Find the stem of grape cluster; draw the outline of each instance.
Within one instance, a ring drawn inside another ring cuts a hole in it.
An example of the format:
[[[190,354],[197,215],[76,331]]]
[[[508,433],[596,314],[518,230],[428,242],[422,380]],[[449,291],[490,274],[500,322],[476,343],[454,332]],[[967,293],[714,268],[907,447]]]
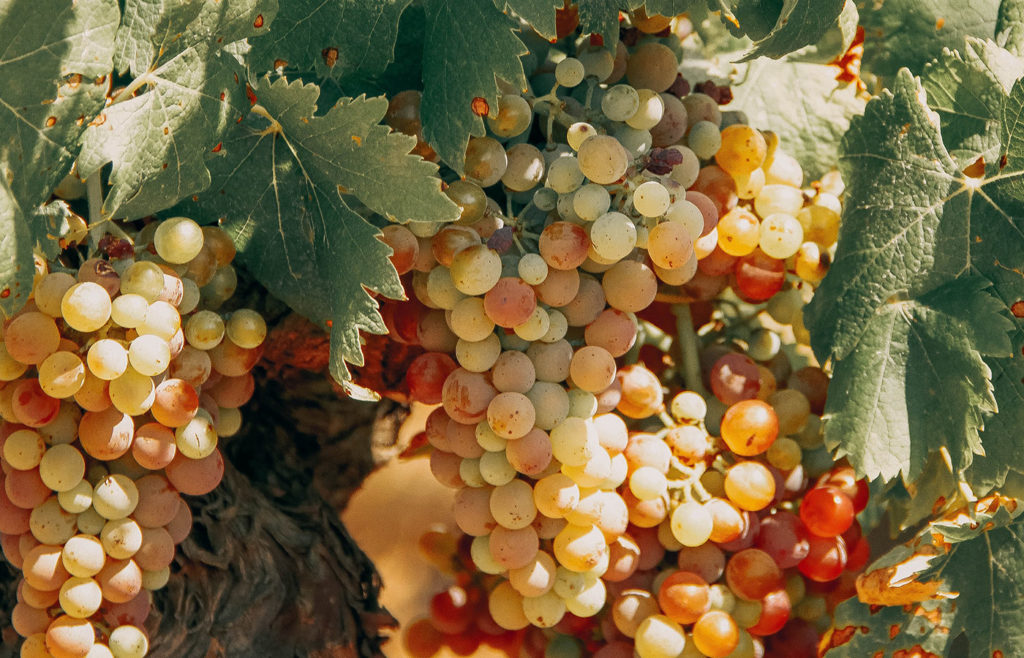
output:
[[[699,340],[693,325],[693,320],[689,304],[674,304],[672,308],[676,317],[677,341],[679,348],[684,382],[688,390],[698,393],[703,397],[707,397],[707,392],[703,385],[700,369],[699,352]]]
[[[101,175],[99,169],[87,177],[86,182],[86,186],[89,218],[88,222],[90,238],[94,244],[98,244],[99,240],[105,233],[102,216],[103,195]]]

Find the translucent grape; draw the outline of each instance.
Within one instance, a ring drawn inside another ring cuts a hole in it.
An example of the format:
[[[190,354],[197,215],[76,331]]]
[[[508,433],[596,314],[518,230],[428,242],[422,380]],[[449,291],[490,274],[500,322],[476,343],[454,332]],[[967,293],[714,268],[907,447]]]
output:
[[[111,298],[107,291],[98,284],[90,282],[76,283],[66,291],[61,301],[61,314],[70,327],[80,332],[90,332],[98,330],[109,320],[111,312]],[[161,274],[161,289],[162,287],[162,272]]]
[[[115,658],[143,658],[149,650],[149,644],[146,634],[140,629],[131,625],[121,625],[111,631],[108,641],[108,645]]]
[[[635,114],[639,108],[640,99],[636,89],[630,85],[620,84],[610,88],[601,100],[601,109],[607,118],[614,121],[625,121]]]
[[[652,614],[641,621],[635,630],[634,643],[636,654],[640,658],[675,658],[681,655],[686,645],[686,636],[681,626],[667,616],[659,614]]]
[[[721,133],[721,146],[715,155],[716,162],[724,170],[735,176],[749,174],[760,167],[764,162],[767,155],[767,144],[763,135],[755,129],[749,126],[741,124],[733,124],[723,129]]]
[[[538,254],[532,253],[527,253],[518,261],[517,270],[520,278],[526,283],[532,286],[541,284],[547,277],[548,273],[548,266],[543,257]]]
[[[106,560],[105,549],[100,540],[90,535],[80,534],[71,538],[64,544],[61,554],[62,564],[72,576],[85,578],[93,576],[101,570]]]
[[[555,66],[555,77],[558,84],[567,87],[574,87],[579,84],[583,80],[585,73],[584,64],[579,60],[572,57],[566,57]]]
[[[611,196],[604,186],[592,183],[581,186],[573,195],[573,208],[578,217],[586,221],[593,221],[607,213],[611,203]]]
[[[186,263],[198,256],[204,244],[204,236],[201,227],[192,220],[184,217],[172,217],[160,222],[153,236],[153,244],[159,256],[168,263],[181,264]]]
[[[218,441],[217,433],[211,420],[205,415],[196,415],[193,419],[175,430],[175,441],[178,452],[191,459],[196,460],[204,458],[212,454],[216,448]]]
[[[99,514],[110,521],[126,517],[133,512],[138,502],[138,491],[133,481],[126,476],[118,474],[110,474],[101,479],[94,487],[93,505]]]
[[[699,121],[691,126],[687,139],[687,145],[700,159],[705,160],[712,158],[722,145],[721,135],[717,125],[709,121]]]
[[[597,131],[591,124],[584,122],[576,122],[567,129],[567,142],[573,150],[578,151],[583,142],[590,137],[598,135]]]
[[[584,174],[581,170],[580,163],[576,157],[565,156],[557,158],[549,165],[547,173],[547,185],[561,195],[575,191],[583,182]]]
[[[717,227],[718,233],[718,246],[727,254],[733,256],[744,256],[750,254],[757,248],[761,234],[760,223],[752,213],[741,208],[734,208],[719,220]]]
[[[597,218],[590,227],[590,239],[593,249],[602,257],[614,262],[621,260],[633,250],[636,242],[636,228],[632,220],[624,214],[617,212],[608,212]]]
[[[635,48],[629,57],[627,65],[627,77],[631,85],[637,88],[643,88],[659,92],[666,91],[676,80],[678,61],[674,52],[668,47],[656,41],[644,41]]]
[[[660,217],[668,210],[670,203],[670,197],[667,189],[660,183],[656,181],[646,181],[636,188],[633,195],[633,205],[637,212],[647,217]]]
[[[259,312],[248,309],[238,309],[231,314],[226,326],[226,334],[231,341],[240,347],[247,349],[257,348],[265,339],[267,332],[266,322]]]
[[[459,292],[465,295],[482,295],[494,287],[501,275],[501,260],[497,252],[483,244],[479,244],[462,249],[452,259],[450,274],[452,283]],[[436,271],[444,269],[439,267]]]
[[[121,294],[136,294],[141,296],[149,303],[156,301],[163,289],[164,285],[163,273],[159,266],[152,262],[146,261],[137,261],[122,273],[120,290]]]
[[[689,231],[685,225],[679,222],[668,221],[660,223],[651,230],[648,252],[654,264],[665,269],[676,269],[682,267],[694,257],[693,242]]]
[[[521,192],[532,189],[544,179],[545,165],[541,152],[533,145],[526,143],[521,143],[510,147],[507,152],[507,166],[500,181],[511,190]]]
[[[649,130],[655,127],[662,119],[665,109],[665,103],[658,93],[646,88],[637,89],[638,100],[638,110],[626,120],[626,125],[639,130]]]
[[[514,137],[522,133],[529,127],[533,112],[527,100],[516,94],[504,94],[499,98],[497,116],[493,117],[487,117],[488,126],[495,135],[502,138]]]
[[[507,158],[504,147],[496,140],[490,137],[471,137],[465,153],[465,173],[466,179],[477,183],[482,187],[489,187],[497,183],[505,173],[507,166]]]
[[[620,179],[625,173],[630,161],[626,151],[615,137],[604,135],[597,135],[587,140],[581,144],[578,154],[579,167],[584,176],[593,182],[602,185],[609,185]]]

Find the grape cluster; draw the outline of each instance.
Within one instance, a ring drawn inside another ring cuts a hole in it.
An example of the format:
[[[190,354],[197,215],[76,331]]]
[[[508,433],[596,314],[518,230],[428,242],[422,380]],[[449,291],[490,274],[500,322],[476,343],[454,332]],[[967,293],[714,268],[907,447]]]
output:
[[[721,111],[732,95],[712,84],[695,93],[678,73],[679,22],[635,13],[613,49],[573,35],[531,54],[539,62],[526,92],[505,87],[487,136],[469,139],[463,176],[444,188],[462,214],[453,224],[388,225],[382,234],[412,299],[382,309],[391,339],[422,350],[405,372],[408,399],[435,406],[424,428],[433,475],[455,492],[454,516],[464,538],[451,547],[458,573],[475,573],[435,598],[431,618],[411,625],[406,641],[414,655],[429,656],[441,645],[472,652],[474,628],[493,646],[525,641],[530,655],[701,656],[813,655],[829,602],[850,594],[848,578],[868,559],[854,516],[866,503],[866,487],[821,446],[821,417],[829,377],[813,365],[793,371],[782,341],[807,344],[801,308],[827,271],[839,230],[843,181],[832,173],[805,190],[801,165],[780,148],[777,137],[749,126],[740,113]],[[744,341],[709,340],[702,353],[661,346],[645,367],[664,302],[699,303],[733,294],[728,303],[769,312]],[[393,128],[418,137],[417,154],[437,158],[423,140],[417,91],[395,95],[386,118]],[[702,379],[666,402],[660,371],[688,358]]]
[[[148,652],[149,640],[143,624],[150,610],[150,593],[167,584],[176,547],[191,529],[191,514],[180,494],[202,495],[217,486],[225,470],[217,439],[237,433],[242,421],[239,409],[254,393],[250,371],[259,358],[267,329],[259,313],[241,308],[225,318],[215,310],[235,292],[234,245],[225,232],[179,217],[147,224],[131,244],[108,236],[103,242],[112,257],[87,259],[74,271],[39,261],[30,301],[4,324],[0,347],[0,453],[3,475],[0,496],[0,542],[6,559],[23,573],[11,622],[23,638],[22,658],[140,658]]]

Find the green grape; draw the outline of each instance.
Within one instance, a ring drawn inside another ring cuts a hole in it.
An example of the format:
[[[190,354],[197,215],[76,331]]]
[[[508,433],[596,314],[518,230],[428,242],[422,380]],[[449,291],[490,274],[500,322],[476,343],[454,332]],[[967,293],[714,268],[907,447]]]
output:
[[[566,194],[574,191],[583,183],[584,174],[581,170],[580,163],[576,157],[566,155],[555,159],[548,168],[547,177],[547,185],[559,194]]]
[[[521,134],[529,128],[533,113],[528,101],[518,94],[503,94],[499,99],[497,117],[487,117],[488,126],[493,133],[501,138],[510,138]]]
[[[574,151],[579,151],[581,144],[589,138],[598,134],[597,130],[591,124],[584,122],[576,122],[569,127],[567,131],[567,142]]]
[[[152,262],[146,261],[140,261],[131,265],[121,276],[120,292],[124,295],[129,294],[136,294],[142,296],[148,304],[157,300],[164,287],[164,275],[159,266]]]
[[[606,117],[613,121],[625,121],[631,117],[638,111],[640,104],[640,98],[638,92],[631,85],[619,84],[610,88],[601,100],[601,108]]]
[[[202,459],[213,453],[217,446],[218,438],[212,420],[201,410],[194,418],[184,425],[175,429],[175,442],[178,450],[183,455],[191,459]]]
[[[153,237],[153,244],[159,257],[168,263],[177,264],[187,263],[198,256],[204,245],[204,235],[200,226],[191,219],[183,217],[172,217],[159,222]]]
[[[141,629],[130,625],[121,625],[112,630],[109,637],[108,645],[115,658],[144,658],[149,651],[149,643],[146,635]]]
[[[106,553],[101,541],[93,535],[79,534],[70,538],[64,545],[62,550],[61,559],[64,567],[72,576],[86,578],[99,574],[106,560]]]
[[[639,130],[649,130],[653,128],[661,121],[665,111],[665,103],[658,93],[646,88],[637,89],[638,100],[638,110],[626,120],[626,125]]]
[[[61,301],[61,313],[65,321],[73,329],[83,332],[93,332],[103,327],[110,318],[112,307],[111,299],[106,289],[97,283],[83,282],[71,286],[64,295]],[[161,272],[161,290],[163,282]]]
[[[646,217],[660,217],[668,210],[671,200],[667,189],[660,183],[656,181],[646,181],[637,187],[633,194],[633,205],[637,212]]]
[[[719,149],[721,145],[721,135],[717,125],[709,121],[697,121],[690,129],[687,139],[687,145],[700,159],[705,160],[712,158]]]
[[[572,201],[574,211],[579,218],[588,221],[593,221],[608,212],[611,204],[611,197],[605,186],[589,183],[576,190]]]
[[[593,182],[602,185],[608,185],[617,181],[625,174],[630,162],[629,155],[617,139],[607,135],[598,135],[586,140],[579,148],[578,156],[580,169],[585,176]]]
[[[555,78],[559,85],[566,87],[575,87],[583,80],[585,73],[585,69],[583,63],[578,59],[571,57],[566,57],[555,66]]]
[[[110,474],[102,478],[94,487],[93,500],[93,507],[104,518],[108,520],[122,519],[130,515],[138,503],[138,491],[133,480],[125,475],[117,474]]]
[[[267,325],[262,315],[256,311],[248,309],[238,309],[230,315],[226,328],[226,334],[233,343],[245,349],[254,349],[263,343],[267,334]]]
[[[620,212],[609,212],[597,218],[590,227],[591,247],[599,256],[612,262],[616,262],[626,257],[635,247],[637,234],[635,225],[630,218]]]

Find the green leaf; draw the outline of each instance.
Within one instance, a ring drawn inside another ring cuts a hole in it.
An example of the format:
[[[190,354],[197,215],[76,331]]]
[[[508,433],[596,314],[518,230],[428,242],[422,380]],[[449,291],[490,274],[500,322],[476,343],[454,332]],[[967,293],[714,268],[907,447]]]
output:
[[[865,29],[865,52],[863,63],[865,70],[880,76],[893,77],[901,67],[906,67],[919,74],[927,62],[940,56],[944,47],[953,50],[962,49],[965,37],[992,38],[995,34],[1001,0],[886,0],[882,2],[864,2],[859,4],[862,25]]]
[[[856,37],[859,20],[859,14],[854,0],[847,0],[840,15],[833,24],[816,43],[795,53],[791,59],[822,64],[826,64],[843,55],[850,47]]]
[[[43,205],[37,206],[28,218],[31,232],[35,238],[36,247],[42,255],[49,259],[56,259],[63,249],[61,241],[71,230],[70,219],[74,214],[67,202],[57,199]]]
[[[556,20],[556,10],[563,8],[563,0],[494,0],[495,6],[501,11],[506,13],[510,11],[524,20],[540,34],[547,39],[553,39],[557,37]]]
[[[802,163],[808,181],[815,180],[836,166],[839,144],[849,125],[852,117],[863,112],[865,101],[859,97],[855,85],[840,84],[836,79],[837,68],[829,66],[800,62],[761,60],[738,65],[732,78],[734,99],[728,108],[743,111],[754,126],[776,132],[784,149]]]
[[[250,40],[249,70],[257,74],[277,68],[282,60],[290,68],[301,70],[315,70],[319,75],[336,79],[356,74],[363,76],[380,74],[393,59],[400,17],[412,0],[378,0],[374,2],[359,0],[335,0],[328,2],[317,0],[290,0],[282,2],[270,32]]]
[[[63,0],[19,0],[0,4],[0,34],[4,35],[0,53],[0,130],[3,146],[0,150],[0,172],[20,208],[31,208],[43,202],[69,170],[78,152],[83,131],[103,106],[111,69],[115,34],[120,16],[115,0],[81,0],[74,4]],[[0,277],[2,285],[12,285],[12,280]],[[31,257],[19,264],[30,269]]]
[[[25,217],[10,187],[4,177],[0,177],[0,311],[7,319],[23,307],[28,300],[32,288],[34,275],[33,252],[33,239]]]
[[[996,39],[997,43],[1016,55],[1024,55],[1024,0],[1003,0],[999,9],[996,28]]]
[[[898,546],[873,564],[858,582],[858,592],[871,603],[890,603],[883,606],[869,605],[853,598],[837,607],[828,658],[879,656],[887,658],[915,648],[938,655],[951,655],[952,642],[964,632],[968,636],[971,658],[1024,655],[1024,575],[1018,566],[1024,561],[1024,521],[1021,517],[1020,501],[999,497],[980,500],[969,513],[965,511],[926,526],[908,545]]]
[[[826,412],[832,416],[826,430],[826,443],[836,451],[836,457],[846,456],[869,477],[891,478],[900,473],[911,479],[921,472],[931,451],[947,448],[956,471],[968,466],[974,453],[982,451],[978,432],[986,412],[995,412],[996,406],[989,381],[990,371],[977,351],[1008,354],[1010,321],[1000,314],[1005,307],[985,292],[988,282],[979,277],[955,280],[918,299],[884,304],[866,324],[854,349],[836,365]]]
[[[207,188],[211,177],[204,164],[205,154],[216,148],[222,136],[240,120],[249,105],[245,97],[243,70],[235,57],[236,41],[265,32],[277,8],[276,0],[223,0],[217,3],[202,2],[197,14],[193,5],[132,0],[126,3],[125,20],[118,33],[119,63],[137,77],[130,86],[146,90],[133,98],[117,98],[87,130],[79,163],[80,174],[86,177],[111,161],[110,189],[103,206],[103,215],[130,218],[144,216],[168,207],[184,197]]]
[[[999,150],[1002,103],[1014,82],[1024,74],[1024,59],[1012,55],[991,42],[970,38],[962,52],[944,50],[941,57],[925,66],[921,82],[928,95],[928,105],[940,114],[943,142],[950,154],[962,169],[981,157],[987,162],[992,162]]]
[[[207,158],[214,184],[194,202],[182,203],[180,210],[205,222],[220,221],[236,242],[241,262],[269,291],[315,322],[331,326],[332,345],[331,372],[342,383],[350,379],[345,362],[362,364],[359,331],[386,332],[369,289],[394,299],[403,297],[402,285],[387,258],[391,250],[376,238],[380,231],[353,210],[345,195],[351,194],[375,211],[393,218],[435,221],[455,219],[458,210],[441,191],[436,166],[409,154],[416,140],[378,125],[388,106],[384,98],[343,99],[322,116],[317,116],[318,87],[280,79],[272,83],[265,78],[254,90],[260,104],[225,140],[220,154]]]
[[[778,58],[807,46],[817,43],[835,23],[844,8],[845,0],[776,0],[768,3],[763,0],[714,0],[726,6],[732,16],[723,11],[723,20],[730,22],[734,19],[733,26],[754,40],[754,47],[743,59],[748,60],[763,56]]]
[[[920,85],[904,70],[893,89],[868,104],[865,115],[854,120],[842,144],[841,170],[847,183],[847,205],[834,265],[804,314],[819,360],[833,359],[833,394],[827,404],[826,441],[868,476],[917,478],[930,452],[945,446],[957,472],[969,466],[974,455],[992,450],[1015,454],[1006,466],[1024,468],[1020,442],[1012,432],[978,431],[1021,422],[1020,350],[1024,340],[1008,316],[1013,302],[1024,298],[1024,237],[1020,225],[1024,155],[1019,117],[1024,106],[1024,89],[1016,85],[1002,113],[1003,169],[980,181],[963,177],[945,150],[935,115],[926,107]],[[994,365],[1011,371],[993,380]],[[986,420],[998,402],[999,414]]]
[[[697,4],[699,0],[647,0],[644,4],[646,12],[648,16],[657,15],[672,17],[677,16],[692,9]]]
[[[514,23],[490,3],[477,0],[429,0],[426,5],[426,24],[423,54],[423,74],[424,90],[421,107],[425,138],[446,163],[460,175],[463,171],[465,151],[470,135],[482,136],[486,133],[482,116],[495,115],[499,97],[496,76],[525,90],[526,80],[520,59],[527,49],[513,31]]]

